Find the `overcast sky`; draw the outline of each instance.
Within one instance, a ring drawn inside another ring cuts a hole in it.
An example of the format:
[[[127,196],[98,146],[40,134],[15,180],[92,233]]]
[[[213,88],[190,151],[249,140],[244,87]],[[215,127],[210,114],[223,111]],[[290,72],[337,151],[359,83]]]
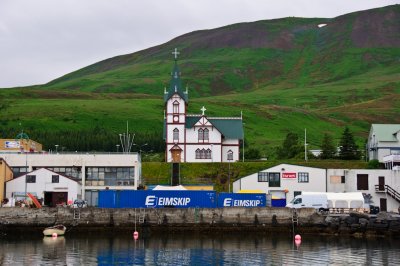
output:
[[[235,23],[294,16],[299,17],[334,17],[351,12],[400,3],[400,0],[273,0],[122,0],[0,0],[0,88],[41,84],[88,65],[114,56],[130,53],[164,43],[180,35],[196,30],[209,29]]]

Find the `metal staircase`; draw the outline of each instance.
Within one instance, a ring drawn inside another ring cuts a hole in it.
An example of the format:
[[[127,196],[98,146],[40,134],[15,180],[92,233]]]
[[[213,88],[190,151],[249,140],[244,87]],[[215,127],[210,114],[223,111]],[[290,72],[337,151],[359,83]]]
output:
[[[388,185],[383,186],[381,185],[375,185],[375,191],[378,192],[383,192],[387,194],[393,198],[398,202],[400,203],[400,193],[398,192]]]
[[[145,210],[144,208],[140,208],[139,211],[139,218],[138,220],[140,224],[143,224],[145,220]]]

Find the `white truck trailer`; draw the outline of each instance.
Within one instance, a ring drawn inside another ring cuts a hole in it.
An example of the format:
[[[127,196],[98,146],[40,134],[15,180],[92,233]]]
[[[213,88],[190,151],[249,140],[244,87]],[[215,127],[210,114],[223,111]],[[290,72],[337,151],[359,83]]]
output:
[[[364,203],[364,198],[362,193],[360,192],[336,193],[332,192],[302,192],[302,194],[295,197],[286,207],[295,208],[314,208],[320,211],[327,211],[331,210],[338,211],[347,209],[360,211],[362,212],[369,211],[369,206]]]

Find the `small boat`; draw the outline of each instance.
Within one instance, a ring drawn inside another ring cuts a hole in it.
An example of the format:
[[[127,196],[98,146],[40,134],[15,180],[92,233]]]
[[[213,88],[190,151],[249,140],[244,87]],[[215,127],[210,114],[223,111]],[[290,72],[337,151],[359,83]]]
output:
[[[45,228],[43,232],[44,236],[53,236],[53,234],[57,234],[57,236],[61,236],[65,234],[66,228],[64,225],[56,225],[54,226]]]

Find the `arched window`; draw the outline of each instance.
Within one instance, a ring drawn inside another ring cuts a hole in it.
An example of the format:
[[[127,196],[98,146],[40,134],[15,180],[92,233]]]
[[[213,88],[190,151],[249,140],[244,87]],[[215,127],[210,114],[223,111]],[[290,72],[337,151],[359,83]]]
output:
[[[231,150],[230,149],[227,153],[227,159],[228,161],[232,161],[233,159],[233,151]]]
[[[200,128],[198,131],[198,139],[199,141],[203,141],[204,137],[204,130]]]
[[[211,151],[212,150],[208,149],[206,151],[206,159],[211,159],[212,153],[211,155]]]
[[[204,133],[203,134],[204,138],[202,138],[206,141],[210,140],[209,139],[209,131],[206,127],[206,129],[204,129]]]
[[[201,158],[201,154],[200,149],[197,149],[195,152],[195,157],[196,159],[200,159]]]
[[[204,148],[201,150],[201,159],[206,159],[206,152]]]
[[[175,141],[179,141],[179,131],[176,127],[173,131],[173,140]]]
[[[179,113],[179,102],[178,101],[174,101],[173,104],[173,113],[175,114]]]

